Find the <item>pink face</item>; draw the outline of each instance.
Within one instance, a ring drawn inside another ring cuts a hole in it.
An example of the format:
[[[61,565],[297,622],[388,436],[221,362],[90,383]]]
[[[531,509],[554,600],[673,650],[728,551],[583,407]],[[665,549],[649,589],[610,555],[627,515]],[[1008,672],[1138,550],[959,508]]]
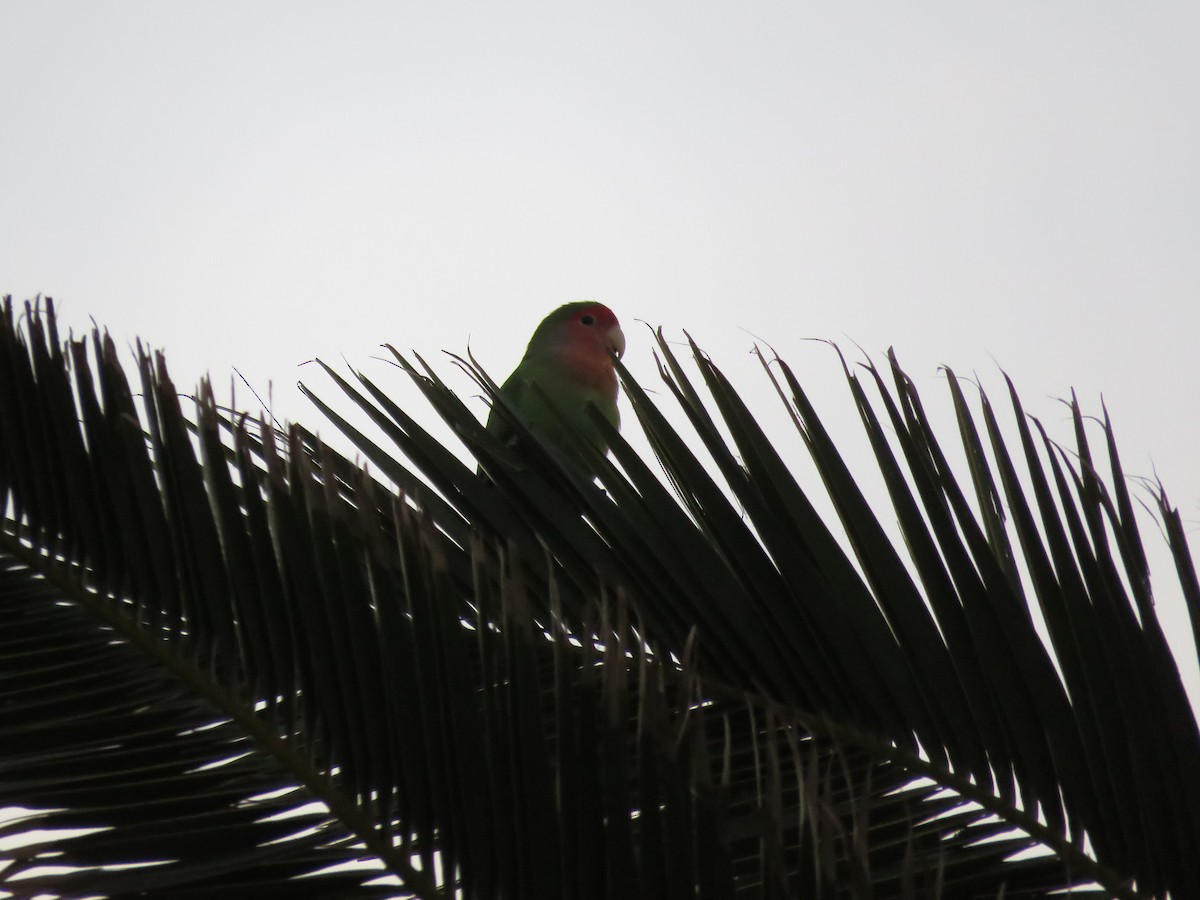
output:
[[[599,303],[587,303],[558,311],[559,315],[545,323],[553,322],[555,355],[568,380],[588,389],[596,391],[602,396],[615,399],[618,387],[618,379],[612,363],[612,355],[621,356],[625,349],[625,339],[616,317],[608,307]]]
[[[625,349],[625,339],[616,316],[607,306],[597,303],[575,310],[569,322],[565,323],[566,338],[569,345],[580,348],[596,348],[602,351],[605,359],[610,352],[620,357]]]

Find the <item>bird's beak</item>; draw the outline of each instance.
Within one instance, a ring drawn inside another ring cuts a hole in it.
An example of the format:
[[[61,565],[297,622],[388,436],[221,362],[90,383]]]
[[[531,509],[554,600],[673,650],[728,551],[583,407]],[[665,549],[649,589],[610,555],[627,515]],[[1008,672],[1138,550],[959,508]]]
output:
[[[626,346],[625,336],[619,326],[615,326],[606,333],[606,345],[608,350],[619,358],[623,356]]]

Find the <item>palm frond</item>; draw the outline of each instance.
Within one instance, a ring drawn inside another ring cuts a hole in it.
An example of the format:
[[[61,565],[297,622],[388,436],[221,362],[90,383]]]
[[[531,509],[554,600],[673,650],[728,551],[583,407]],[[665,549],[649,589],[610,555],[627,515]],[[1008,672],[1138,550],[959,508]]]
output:
[[[1074,453],[1062,450],[1009,392],[1017,441],[1008,441],[986,395],[974,407],[948,372],[969,484],[961,487],[900,365],[843,372],[889,495],[904,547],[895,545],[791,370],[779,359],[765,366],[811,455],[840,521],[834,528],[718,367],[690,344],[707,402],[660,332],[661,376],[697,434],[683,438],[626,371],[622,382],[663,474],[611,432],[612,461],[581,448],[590,473],[531,443],[519,458],[492,438],[428,364],[396,358],[488,474],[481,478],[364,375],[327,374],[395,447],[385,450],[315,394],[313,400],[399,492],[376,482],[297,425],[282,433],[219,412],[206,386],[186,416],[161,358],[139,350],[140,410],[110,340],[59,342],[52,313],[28,307],[20,328],[9,300],[0,319],[0,644],[0,800],[30,810],[0,832],[74,828],[10,853],[0,888],[64,894],[261,895],[268,885],[296,896],[631,897],[1040,897],[1056,891],[1126,897],[1200,896],[1200,734],[1150,594],[1149,573],[1109,421],[1102,430],[1109,481],[1102,479],[1076,402]],[[1177,514],[1157,495],[1195,631],[1200,592]],[[340,866],[369,859],[400,883],[374,884],[380,870]],[[470,359],[460,361],[488,393],[495,385]]]

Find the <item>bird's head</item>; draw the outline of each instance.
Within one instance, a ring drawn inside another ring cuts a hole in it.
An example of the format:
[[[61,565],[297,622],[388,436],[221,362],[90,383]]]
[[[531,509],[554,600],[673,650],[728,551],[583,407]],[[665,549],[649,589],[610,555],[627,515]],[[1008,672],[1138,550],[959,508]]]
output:
[[[580,363],[610,364],[610,355],[621,357],[625,351],[626,341],[615,314],[605,305],[594,301],[581,301],[563,305],[546,317],[536,331],[530,346],[531,351],[537,346],[552,346]]]

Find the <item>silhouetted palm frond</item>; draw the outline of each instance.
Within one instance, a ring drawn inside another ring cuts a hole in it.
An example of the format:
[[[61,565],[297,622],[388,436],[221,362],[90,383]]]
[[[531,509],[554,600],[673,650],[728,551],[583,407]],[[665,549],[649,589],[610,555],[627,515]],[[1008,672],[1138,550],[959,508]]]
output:
[[[948,375],[968,481],[961,484],[899,364],[844,373],[892,504],[885,515],[872,507],[789,367],[777,359],[768,367],[840,519],[831,524],[718,368],[693,344],[691,358],[708,400],[660,334],[661,376],[695,432],[682,436],[626,372],[623,384],[666,480],[613,432],[611,461],[581,445],[579,467],[527,438],[520,453],[499,444],[424,361],[396,358],[488,474],[480,476],[367,377],[328,374],[392,445],[387,449],[350,425],[327,398],[312,398],[393,488],[376,481],[297,425],[282,433],[219,412],[206,386],[186,416],[160,356],[139,351],[140,408],[109,339],[60,343],[51,309],[17,318],[8,300],[0,325],[0,802],[26,811],[0,826],[0,839],[27,834],[0,875],[0,890],[68,896],[460,896],[472,898],[917,897],[1200,896],[1200,735],[1156,611],[1131,501],[1107,419],[1098,459],[1074,402],[1074,451],[1061,450],[1010,394],[1015,438],[1006,438],[986,396],[973,405]],[[1158,496],[1194,630],[1200,598],[1178,515]],[[495,385],[468,359],[462,362],[489,394]]]

